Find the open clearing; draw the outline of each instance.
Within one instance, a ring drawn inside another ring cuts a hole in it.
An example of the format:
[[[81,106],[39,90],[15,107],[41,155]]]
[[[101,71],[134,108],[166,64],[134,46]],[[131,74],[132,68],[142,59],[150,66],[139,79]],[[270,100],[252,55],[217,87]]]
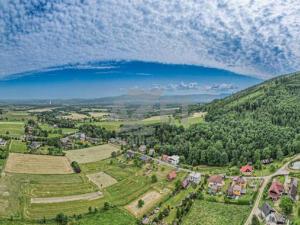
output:
[[[76,120],[80,120],[85,119],[90,117],[84,114],[81,114],[73,112],[68,115],[62,117],[66,119]]]
[[[106,112],[89,112],[89,114],[91,117],[100,118],[105,116],[109,116],[110,115]]]
[[[111,153],[115,151],[115,152],[119,150],[120,149],[110,144],[107,144],[103,145],[95,146],[78,150],[72,150],[66,151],[66,155],[69,160],[72,161],[76,161],[79,163],[87,163],[99,161],[111,157]]]
[[[11,136],[18,137],[24,134],[24,123],[22,122],[0,122],[0,135],[7,135]]]
[[[103,196],[102,192],[98,192],[89,193],[78,195],[67,196],[59,197],[41,198],[31,198],[31,203],[34,204],[40,204],[53,203],[57,203],[73,201],[84,200],[88,201],[93,200],[99,199],[99,198],[103,197]]]
[[[107,174],[103,172],[98,172],[100,173],[91,174],[87,175],[88,178],[100,188],[104,188],[112,185],[118,182],[117,181],[117,180]]]
[[[39,108],[28,110],[28,112],[33,113],[34,113],[49,112],[53,110],[54,109],[56,109],[56,107],[48,107],[44,108]]]
[[[140,198],[137,199],[125,207],[128,211],[134,215],[134,216],[139,217],[143,215],[150,209],[161,199],[162,195],[156,191],[151,191],[147,193]],[[143,207],[139,208],[138,206],[138,202],[141,198],[144,202],[144,203]]]
[[[67,174],[74,173],[67,158],[62,156],[54,156],[38,155],[24,154],[14,153],[10,153],[6,163],[5,172],[17,173],[40,174]]]
[[[249,214],[250,210],[249,206],[241,205],[228,204],[212,202],[196,200],[193,205],[192,208],[184,220],[183,224],[186,225],[229,225],[227,224],[236,225],[244,224],[243,223]]]

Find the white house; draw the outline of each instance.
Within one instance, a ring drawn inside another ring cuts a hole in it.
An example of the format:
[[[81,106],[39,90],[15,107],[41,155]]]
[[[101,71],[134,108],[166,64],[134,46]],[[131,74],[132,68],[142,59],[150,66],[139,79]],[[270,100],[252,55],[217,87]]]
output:
[[[0,138],[0,146],[5,146],[6,145],[6,141],[4,139]]]
[[[189,180],[194,183],[197,184],[199,184],[201,180],[201,174],[197,172],[193,172],[189,174]]]
[[[177,155],[173,155],[169,157],[169,162],[174,165],[178,165],[179,163],[179,158],[181,158]]]
[[[145,153],[147,148],[146,145],[142,145],[139,147],[139,151],[142,153]]]

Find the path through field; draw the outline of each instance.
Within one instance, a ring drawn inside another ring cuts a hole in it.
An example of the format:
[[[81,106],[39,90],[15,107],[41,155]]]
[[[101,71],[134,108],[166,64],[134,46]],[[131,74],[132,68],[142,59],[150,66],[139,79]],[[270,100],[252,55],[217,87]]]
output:
[[[103,195],[101,191],[100,193],[99,191],[97,192],[89,193],[77,195],[67,196],[59,197],[41,198],[31,198],[31,203],[36,204],[54,203],[58,203],[65,202],[81,200],[95,200],[100,198],[104,196]]]

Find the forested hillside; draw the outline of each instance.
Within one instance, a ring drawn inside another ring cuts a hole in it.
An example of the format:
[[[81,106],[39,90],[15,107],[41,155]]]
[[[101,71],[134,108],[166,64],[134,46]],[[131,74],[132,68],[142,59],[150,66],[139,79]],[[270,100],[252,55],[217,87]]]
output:
[[[209,104],[203,106],[199,106],[199,109],[207,112],[205,122],[200,124],[195,125],[185,130],[183,128],[166,125],[158,125],[153,127],[141,128],[145,130],[136,130],[136,136],[130,135],[125,135],[131,144],[138,144],[145,143],[150,147],[154,147],[162,153],[173,154],[179,154],[186,163],[196,165],[200,164],[217,165],[224,165],[229,164],[240,165],[244,163],[251,162],[260,167],[260,161],[267,158],[280,159],[286,155],[290,155],[300,152],[300,73],[275,78],[221,100],[217,100]]]

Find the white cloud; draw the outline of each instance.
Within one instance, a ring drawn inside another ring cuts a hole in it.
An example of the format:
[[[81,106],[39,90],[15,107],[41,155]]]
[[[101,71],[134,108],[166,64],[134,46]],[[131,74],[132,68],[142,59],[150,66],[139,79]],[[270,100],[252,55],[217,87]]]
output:
[[[267,1],[253,0],[229,0],[225,1],[211,0],[200,1],[196,0],[97,0],[8,0],[0,2],[0,76],[69,64],[83,63],[115,59],[154,61],[168,63],[193,64],[230,70],[235,72],[263,77],[268,77],[300,69],[300,3],[296,0],[271,0]]]

